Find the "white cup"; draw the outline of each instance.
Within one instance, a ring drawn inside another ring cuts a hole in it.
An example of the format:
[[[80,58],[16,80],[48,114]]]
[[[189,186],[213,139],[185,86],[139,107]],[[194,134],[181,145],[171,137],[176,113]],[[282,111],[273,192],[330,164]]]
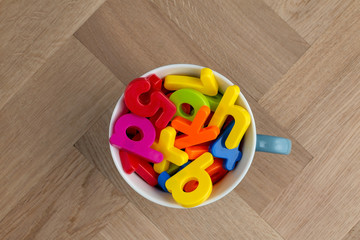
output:
[[[211,195],[207,200],[198,206],[203,206],[216,201],[222,198],[232,191],[242,180],[248,171],[253,160],[256,147],[256,131],[254,118],[250,107],[244,96],[240,93],[238,98],[236,104],[245,108],[249,113],[251,117],[251,123],[243,139],[242,158],[234,170],[229,172],[224,178],[214,185]],[[174,201],[171,194],[149,185],[136,174],[129,174],[125,173],[122,167],[119,155],[119,149],[111,145],[110,148],[113,160],[120,174],[127,183],[140,195],[153,202],[167,207],[178,208],[185,208]],[[189,64],[174,64],[160,67],[145,73],[142,77],[152,74],[156,74],[161,79],[168,75],[184,75],[198,77],[200,76],[201,69],[205,67]],[[112,135],[115,122],[124,112],[123,94],[118,101],[115,107],[111,118],[109,130],[109,137]],[[219,85],[219,91],[223,94],[228,86],[234,85],[232,82],[222,75],[214,71],[213,71],[216,79]]]

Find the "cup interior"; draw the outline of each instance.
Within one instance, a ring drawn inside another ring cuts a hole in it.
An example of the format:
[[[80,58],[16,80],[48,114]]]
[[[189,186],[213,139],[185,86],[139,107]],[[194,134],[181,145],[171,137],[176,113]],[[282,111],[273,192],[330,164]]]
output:
[[[209,204],[222,198],[230,192],[241,182],[248,170],[252,162],[254,156],[256,145],[256,130],[254,118],[250,107],[244,96],[240,93],[238,98],[236,104],[245,108],[249,113],[251,117],[251,123],[242,141],[242,158],[234,170],[229,172],[224,178],[214,185],[211,195],[206,201],[199,205],[197,207]],[[125,173],[121,165],[119,154],[119,150],[110,144],[110,149],[113,160],[120,174],[129,185],[138,193],[147,199],[155,203],[165,206],[175,208],[184,208],[174,201],[170,193],[166,193],[155,187],[150,186],[135,173],[131,174]],[[166,76],[172,74],[199,77],[201,69],[205,67],[189,64],[173,64],[160,67],[145,73],[142,77],[146,76],[150,74],[155,74],[162,79]],[[113,126],[118,118],[127,111],[123,100],[123,96],[122,94],[115,107],[111,119],[109,129],[109,138],[113,132]],[[216,79],[219,85],[219,91],[223,94],[228,86],[234,85],[232,82],[222,75],[214,71],[213,71]]]

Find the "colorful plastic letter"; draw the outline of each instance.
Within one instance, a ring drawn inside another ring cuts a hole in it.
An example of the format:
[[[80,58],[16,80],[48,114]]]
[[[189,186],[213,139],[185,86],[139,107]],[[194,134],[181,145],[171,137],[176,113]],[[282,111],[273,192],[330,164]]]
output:
[[[214,158],[214,163],[206,169],[206,172],[210,175],[212,182],[213,185],[217,183],[219,181],[229,172],[222,167],[223,160],[218,158]],[[198,186],[198,182],[193,180],[185,184],[184,189],[185,192],[190,192],[194,191],[197,187]]]
[[[184,164],[180,166],[179,171],[180,171],[190,164],[192,161],[189,161]]]
[[[223,168],[223,160],[219,158],[214,158],[214,163],[206,169],[206,170],[210,176],[212,180],[212,183],[215,184],[221,180],[227,173],[228,172],[227,170]]]
[[[242,155],[241,151],[237,147],[233,149],[229,149],[225,146],[226,138],[227,140],[229,134],[234,126],[234,120],[225,130],[210,146],[210,150],[214,157],[222,158],[224,159],[223,166],[226,170],[233,170],[235,167],[236,162],[240,161],[242,157]]]
[[[228,137],[226,140],[225,144],[228,149],[232,149],[237,147],[250,124],[251,119],[249,113],[242,107],[234,104],[239,95],[240,91],[239,87],[235,85],[228,87],[225,92],[208,126],[216,126],[221,129],[228,115],[232,115],[235,120],[235,124]]]
[[[193,146],[187,147],[185,148],[185,152],[187,153],[190,160],[196,159],[204,153],[209,151],[209,149],[210,143],[208,142],[206,143],[205,143]]]
[[[176,202],[185,207],[194,207],[200,204],[206,200],[210,196],[212,189],[212,183],[209,174],[204,170],[208,167],[214,162],[212,155],[209,153],[205,153],[202,155],[176,174],[166,181],[166,187],[169,192],[171,192],[173,197]],[[199,184],[195,190],[191,192],[184,192],[183,188],[185,184],[192,180],[197,180]]]
[[[168,192],[168,191],[165,186],[165,182],[173,175],[177,172],[181,170],[187,166],[190,162],[191,161],[187,161],[186,163],[180,166],[179,166],[175,164],[171,163],[170,166],[167,171],[161,172],[158,178],[158,183],[161,188],[166,192]]]
[[[158,183],[161,188],[166,192],[168,192],[168,191],[165,186],[165,182],[170,178],[170,175],[174,175],[176,172],[181,170],[187,166],[190,162],[191,161],[189,161],[184,164],[180,166],[178,166],[174,164],[171,163],[169,168],[168,170],[161,173],[160,174],[158,178]]]
[[[164,190],[162,191],[168,192],[168,191],[165,185],[166,182],[170,177],[169,173],[168,173],[165,171],[161,173],[160,174],[158,177],[158,182],[159,186]]]
[[[210,107],[211,111],[215,112],[222,98],[222,96],[219,92],[217,95],[213,96],[205,96],[207,99],[210,105]]]
[[[154,74],[144,78],[138,78],[129,83],[125,91],[125,103],[129,110],[135,114],[144,117],[153,117],[158,111],[162,111],[156,115],[152,120],[157,128],[162,129],[166,127],[169,122],[173,117],[176,111],[176,107],[165,95],[161,90],[161,86],[162,80]]]
[[[174,103],[177,109],[175,116],[180,116],[188,120],[192,121],[200,108],[205,105],[206,106],[210,107],[209,103],[206,97],[201,93],[195,90],[191,89],[181,89],[176,91],[171,95],[169,99]],[[192,114],[189,114],[185,113],[182,107],[183,104],[188,104],[192,106],[194,110]]]
[[[192,110],[193,110],[191,105],[187,103],[183,103],[182,105],[181,103],[181,107],[182,111],[186,114],[184,115],[191,115],[193,114]],[[170,92],[172,93],[168,93],[166,96],[170,99],[170,96],[175,92]]]
[[[188,161],[188,157],[187,153],[186,153],[175,147],[174,148],[174,143],[176,135],[176,133],[175,129],[169,126],[169,127],[164,128],[161,132],[160,137],[158,142],[154,142],[152,146],[151,146],[153,149],[158,151],[162,153],[164,158],[162,162],[154,164],[154,170],[158,173],[168,170],[170,162],[171,162],[179,166],[182,165]]]
[[[134,155],[135,157],[136,155],[130,153],[124,150],[120,149],[119,150],[119,155],[122,166],[124,171],[128,174],[130,174],[134,172],[135,171],[134,164],[131,164],[131,162],[135,162],[137,161],[133,159]]]
[[[110,138],[110,143],[115,146],[122,149],[126,150],[146,159],[151,162],[156,163],[160,162],[164,159],[162,153],[150,148],[153,143],[155,139],[155,130],[151,122],[147,119],[143,117],[138,116],[132,113],[128,113],[118,118],[115,124],[114,128],[114,132]],[[127,136],[126,131],[129,127],[134,127],[138,129],[141,133],[142,139],[137,141],[131,139]]]
[[[119,152],[122,165],[125,172],[130,174],[134,172],[134,171],[145,181],[149,184],[149,185],[154,186],[158,183],[158,177],[150,163],[140,157],[133,154],[120,149]]]
[[[175,117],[170,125],[177,130],[187,135],[182,135],[177,137],[175,141],[175,147],[182,149],[191,146],[197,145],[205,142],[210,141],[216,138],[220,132],[219,128],[216,126],[212,126],[203,128],[204,123],[210,113],[210,107],[204,106],[200,108],[192,122],[188,120],[181,117]]]
[[[177,90],[185,88],[190,88],[198,91],[204,94],[209,96],[213,96],[217,95],[218,91],[218,84],[213,73],[211,69],[207,68],[202,68],[201,71],[200,75],[200,79],[195,77],[186,76],[178,75],[169,75],[165,77],[165,80],[164,85],[166,89],[171,90]]]
[[[169,170],[166,170],[167,173],[171,175],[173,175],[179,170],[180,166],[176,165],[177,164],[170,163],[170,165],[168,169]]]

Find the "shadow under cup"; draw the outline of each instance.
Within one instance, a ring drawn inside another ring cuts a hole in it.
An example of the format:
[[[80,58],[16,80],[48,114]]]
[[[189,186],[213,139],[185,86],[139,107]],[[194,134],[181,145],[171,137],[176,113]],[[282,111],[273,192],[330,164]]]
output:
[[[256,147],[256,131],[254,118],[251,109],[241,92],[238,97],[236,104],[245,108],[249,113],[251,117],[251,123],[242,140],[242,158],[234,170],[228,172],[224,178],[214,185],[211,195],[206,201],[199,205],[197,207],[209,204],[222,198],[230,192],[239,184],[246,174],[252,162]],[[167,193],[155,187],[150,186],[135,173],[131,174],[125,173],[121,165],[118,149],[110,145],[110,149],[113,160],[119,172],[126,182],[140,195],[153,202],[164,206],[176,208],[184,208],[173,200],[171,193]],[[145,73],[142,77],[146,76],[150,74],[155,74],[162,79],[166,76],[172,74],[199,77],[202,68],[205,67],[188,64],[174,64],[160,67]],[[112,135],[115,122],[126,110],[122,95],[116,105],[111,118],[109,130],[109,137]],[[213,71],[216,79],[219,85],[219,91],[223,94],[228,86],[234,85],[233,83],[222,75],[214,71]]]

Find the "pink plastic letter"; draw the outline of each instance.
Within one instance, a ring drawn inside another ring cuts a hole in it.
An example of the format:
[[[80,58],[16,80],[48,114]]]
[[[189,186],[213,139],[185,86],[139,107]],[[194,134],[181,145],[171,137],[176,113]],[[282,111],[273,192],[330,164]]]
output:
[[[154,163],[160,163],[163,159],[163,155],[159,152],[150,148],[153,143],[155,139],[155,131],[154,127],[150,121],[144,117],[141,117],[131,113],[121,116],[116,122],[114,128],[114,132],[110,138],[110,143],[118,148],[126,150],[146,159]],[[132,140],[126,135],[126,130],[131,127],[135,127],[140,131],[142,138],[138,141]]]

